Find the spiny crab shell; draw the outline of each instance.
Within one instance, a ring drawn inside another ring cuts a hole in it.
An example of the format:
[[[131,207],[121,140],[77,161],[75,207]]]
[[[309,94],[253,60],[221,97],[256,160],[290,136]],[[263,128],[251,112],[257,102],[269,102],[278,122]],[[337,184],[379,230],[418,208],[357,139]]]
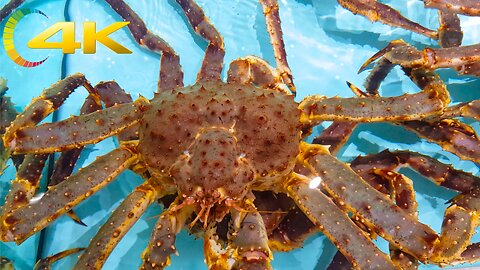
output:
[[[198,194],[206,196],[213,195],[215,190],[224,197],[236,200],[243,197],[252,184],[268,181],[280,180],[293,169],[301,140],[300,109],[292,96],[279,91],[261,89],[254,86],[211,82],[160,93],[151,103],[151,108],[145,114],[141,122],[139,148],[150,173],[157,178],[169,174],[174,177],[180,193],[187,196]]]

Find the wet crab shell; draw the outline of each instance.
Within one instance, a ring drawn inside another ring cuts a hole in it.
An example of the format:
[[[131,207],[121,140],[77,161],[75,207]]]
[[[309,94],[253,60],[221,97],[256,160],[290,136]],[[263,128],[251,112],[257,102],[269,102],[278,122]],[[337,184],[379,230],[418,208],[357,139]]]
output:
[[[292,96],[278,91],[260,89],[253,86],[220,83],[198,84],[178,90],[169,91],[161,94],[153,100],[151,109],[145,113],[141,124],[139,149],[147,166],[152,175],[164,175],[181,155],[185,154],[193,144],[197,143],[199,134],[203,130],[211,128],[222,128],[228,130],[234,135],[239,152],[253,168],[255,175],[262,177],[277,177],[291,171],[295,162],[295,158],[298,154],[301,137],[299,126],[300,111]],[[211,145],[206,145],[199,160],[204,166],[204,170],[214,170],[220,168],[225,168],[226,164],[223,156],[228,149],[226,145],[220,147],[225,147],[225,152],[220,150],[218,156],[213,156]],[[229,190],[241,189],[245,187],[245,183],[231,183],[223,186]],[[204,144],[210,143],[207,139]]]

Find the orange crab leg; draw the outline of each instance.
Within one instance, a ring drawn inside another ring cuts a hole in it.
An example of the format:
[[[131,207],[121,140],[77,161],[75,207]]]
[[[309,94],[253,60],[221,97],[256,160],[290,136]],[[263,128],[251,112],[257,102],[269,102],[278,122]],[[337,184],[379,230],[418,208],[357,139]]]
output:
[[[178,87],[183,87],[183,72],[181,68],[179,57],[174,50],[169,44],[157,35],[153,33],[148,29],[143,21],[134,10],[130,8],[130,6],[121,0],[104,0],[127,22],[131,22],[127,25],[132,35],[137,43],[141,46],[156,53],[161,54],[160,75],[158,86],[159,91],[172,89]]]
[[[287,194],[296,202],[299,207],[309,218],[337,247],[357,269],[397,269],[390,259],[375,246],[364,232],[354,224],[352,220],[334,204],[330,198],[329,198],[319,190],[309,188],[308,184],[305,180],[295,177],[285,183],[285,187]]]
[[[176,235],[181,231],[184,226],[186,221],[193,212],[193,207],[189,206],[185,206],[178,210],[174,211],[168,211],[173,208],[178,204],[174,203],[159,217],[154,227],[148,246],[143,253],[142,256],[143,263],[140,269],[145,270],[163,269],[170,264],[170,255],[173,253],[178,253],[174,245],[175,243]]]
[[[205,260],[209,270],[217,270],[230,269],[232,264],[227,261],[233,252],[230,248],[223,248],[218,235],[216,233],[216,228],[212,226],[205,231],[204,237],[204,252]]]
[[[233,61],[230,65],[228,72],[228,82],[234,82],[242,84],[254,84],[259,86],[265,89],[276,89],[283,92],[286,92],[286,89],[282,88],[283,83],[281,78],[277,71],[272,68],[266,61],[260,58],[253,56],[248,56],[244,58],[239,58]]]
[[[31,235],[37,232],[45,227],[59,216],[70,210],[79,203],[109,183],[119,174],[137,161],[138,155],[132,151],[137,146],[131,143],[125,143],[118,148],[103,156],[56,186],[49,188],[47,192],[39,199],[34,203],[30,202],[22,207],[3,213],[4,217],[1,221],[0,228],[0,239],[3,241],[15,241],[17,244],[22,242]]]
[[[3,139],[6,146],[14,139],[14,135],[17,130],[21,128],[36,125],[52,112],[60,107],[67,97],[72,93],[74,89],[83,84],[88,84],[88,83],[83,74],[77,73],[59,81],[43,91],[41,95],[33,100],[25,109],[11,124],[7,129]]]
[[[474,16],[480,16],[480,3],[476,0],[424,0],[425,7],[439,9],[456,13],[465,15]]]
[[[189,22],[195,32],[200,36],[209,42],[209,44],[206,49],[205,55],[200,72],[197,77],[197,82],[203,82],[211,80],[215,80],[220,81],[223,64],[223,61],[225,53],[224,45],[222,37],[205,15],[201,7],[192,0],[176,0],[178,4],[182,7]]]
[[[89,268],[100,270],[112,251],[128,231],[135,223],[145,211],[149,205],[153,203],[158,198],[175,192],[175,187],[171,184],[169,179],[163,179],[159,180],[151,179],[139,186],[125,198],[123,202],[119,205],[100,229],[92,240],[86,250],[80,257],[74,268],[75,269],[82,269]]]
[[[245,214],[232,210],[232,220],[234,233],[232,233],[233,237],[230,248],[234,250],[233,257],[236,260],[231,270],[238,270],[243,269],[247,270],[262,269],[266,270],[271,269],[270,262],[272,260],[273,256],[268,244],[268,238],[265,226],[262,217],[256,210]]]
[[[375,0],[338,0],[338,3],[355,14],[360,14],[368,19],[373,22],[379,21],[386,24],[396,27],[400,27],[425,36],[435,39],[437,39],[437,35],[436,31],[429,29],[409,20],[401,15],[399,12],[387,5],[380,3]]]
[[[430,115],[441,114],[450,101],[448,92],[443,82],[434,73],[426,74],[419,70],[414,70],[411,72],[419,72],[418,76],[413,77],[423,79],[422,92],[414,94],[405,94],[401,96],[393,97],[371,97],[349,98],[327,98],[319,96],[312,96],[308,97],[301,102],[299,106],[304,115],[302,122],[312,125],[315,125],[322,121],[334,120],[345,121],[367,122],[384,121],[400,121],[422,119]],[[428,77],[436,77],[431,79]]]
[[[79,252],[84,250],[84,248],[76,248],[67,250],[61,252],[47,257],[38,261],[35,265],[33,269],[34,270],[50,270],[53,263],[68,256]]]
[[[43,124],[39,126],[28,127],[18,130],[14,135],[14,139],[10,142],[10,146],[15,153],[49,153],[58,151],[62,151],[97,142],[105,138],[115,135],[125,129],[137,123],[145,111],[149,106],[149,102],[145,98],[141,97],[133,103],[117,105],[109,108],[86,115],[78,116],[74,116],[60,122]]]
[[[294,93],[296,92],[295,86],[293,82],[293,76],[290,68],[288,64],[287,59],[281,26],[279,11],[278,0],[259,0],[262,6],[263,11],[267,25],[267,29],[269,33],[271,43],[273,47],[277,68],[282,78],[284,83],[288,86],[290,90]]]

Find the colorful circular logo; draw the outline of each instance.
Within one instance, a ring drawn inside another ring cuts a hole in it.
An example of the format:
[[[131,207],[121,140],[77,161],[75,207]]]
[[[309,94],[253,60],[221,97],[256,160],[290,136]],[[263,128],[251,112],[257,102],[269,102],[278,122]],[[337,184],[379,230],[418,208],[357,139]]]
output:
[[[16,26],[21,19],[27,15],[35,13],[40,14],[48,18],[48,16],[39,10],[26,8],[22,8],[14,12],[9,18],[4,28],[3,35],[3,39],[4,47],[8,56],[17,64],[24,67],[35,67],[41,64],[46,61],[48,57],[40,61],[36,61],[32,62],[25,59],[18,53],[14,45],[14,31]]]

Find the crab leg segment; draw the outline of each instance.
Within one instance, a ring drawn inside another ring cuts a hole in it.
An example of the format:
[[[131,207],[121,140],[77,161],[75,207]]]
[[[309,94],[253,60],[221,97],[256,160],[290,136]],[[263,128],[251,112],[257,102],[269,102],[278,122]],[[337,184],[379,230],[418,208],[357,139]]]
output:
[[[197,82],[204,82],[210,80],[215,80],[220,81],[224,57],[225,53],[223,40],[221,36],[205,15],[202,9],[192,0],[176,0],[178,4],[182,7],[189,22],[196,33],[209,42],[202,65],[201,69],[197,77]]]
[[[283,82],[288,86],[290,90],[294,93],[296,92],[295,86],[294,86],[292,73],[288,64],[287,59],[281,26],[279,11],[278,0],[260,0],[263,10],[264,15],[266,20],[267,28],[274,51],[275,60],[281,77],[283,78]]]
[[[17,131],[14,135],[14,139],[10,142],[10,146],[15,153],[48,153],[75,148],[88,144],[95,143],[103,139],[114,135],[138,122],[142,116],[144,111],[148,109],[150,103],[145,98],[141,97],[133,103],[123,104],[118,105],[86,115],[78,116],[74,116],[62,121],[54,123],[48,123],[38,126],[24,128]]]
[[[160,180],[150,179],[149,181],[139,186],[130,194],[124,200],[115,210],[110,217],[104,224],[92,240],[86,250],[80,257],[74,268],[75,269],[101,269],[111,252],[129,230],[141,216],[145,211],[149,205],[155,201],[155,199],[175,192],[174,186],[165,179]]]
[[[177,211],[169,211],[177,204],[173,203],[158,219],[154,227],[148,246],[142,254],[143,263],[140,269],[145,270],[151,270],[162,269],[166,267],[170,264],[170,255],[173,253],[177,254],[177,251],[174,245],[175,244],[176,234],[178,234],[184,226],[185,222],[190,216],[193,211],[192,206],[186,206]]]
[[[425,7],[439,9],[456,13],[465,15],[474,16],[480,16],[480,2],[477,0],[424,0]]]
[[[457,14],[450,11],[446,11],[438,10],[440,26],[438,30],[439,40],[439,44],[443,47],[458,47],[461,45],[463,37],[463,33],[461,29],[460,20]]]
[[[179,87],[183,87],[183,72],[180,65],[179,57],[174,50],[168,43],[158,36],[148,30],[142,19],[122,0],[105,0],[123,19],[124,21],[129,22],[128,27],[136,42],[143,47],[162,55],[160,69],[160,77],[158,85],[158,90],[167,90]]]
[[[372,97],[350,98],[327,98],[319,96],[309,96],[301,102],[299,107],[302,111],[304,115],[302,122],[312,125],[315,125],[321,122],[330,120],[339,121],[371,122],[386,121],[400,121],[422,119],[429,115],[440,114],[449,101],[448,95],[444,83],[433,83],[429,85],[426,85],[422,92],[415,94],[405,94],[401,96],[393,97]]]
[[[260,58],[253,56],[247,56],[247,57],[234,60],[230,65],[228,72],[228,82],[234,82],[242,84],[254,84],[259,86],[265,89],[277,89],[280,91],[286,92],[286,90],[282,87],[283,83],[281,78],[279,74],[264,60]]]
[[[12,123],[10,127],[6,131],[4,138],[3,139],[6,146],[14,139],[14,135],[17,130],[24,127],[33,126],[40,122],[48,115],[62,105],[62,104],[75,88],[87,82],[83,74],[77,73],[59,81],[43,91],[41,95],[33,100],[17,118]]]
[[[373,168],[385,170],[394,171],[402,165],[407,165],[432,181],[438,185],[464,193],[468,192],[478,185],[480,183],[480,179],[472,174],[457,170],[450,166],[442,163],[431,157],[406,151],[400,151],[394,152],[384,151],[378,154],[356,158],[351,164],[352,169],[358,174],[364,177]]]
[[[115,105],[120,104],[129,103],[133,101],[132,97],[128,94],[114,81],[109,81],[107,82],[101,82],[95,86],[95,89],[107,108],[111,107]],[[118,136],[121,141],[136,140],[138,139],[138,131],[139,125],[137,124],[132,126],[121,132]]]
[[[375,0],[338,0],[338,3],[355,14],[359,14],[367,18],[373,22],[379,21],[386,24],[396,27],[400,27],[417,33],[437,40],[437,35],[436,31],[426,28],[416,23],[409,20],[401,15],[400,13],[389,6],[378,2]]]
[[[268,238],[265,226],[261,215],[255,210],[244,215],[236,211],[232,211],[232,220],[234,229],[232,247],[230,248],[234,250],[233,258],[236,260],[231,270],[255,270],[260,269],[264,270],[271,269],[270,262],[273,257],[268,244]]]
[[[332,156],[321,146],[308,145],[304,144],[304,148],[305,162],[309,163],[323,180],[322,185],[328,192],[332,196],[341,202],[344,202],[346,207],[355,214],[364,218],[369,226],[373,228],[380,236],[399,247],[407,251],[419,259],[425,261],[429,258],[432,251],[434,242],[438,240],[435,232],[427,226],[419,222],[396,205],[384,195],[378,191],[374,189],[367,183],[349,167]]]
[[[83,248],[76,248],[72,249],[66,250],[56,254],[49,256],[46,258],[39,260],[35,265],[33,270],[50,270],[53,263],[68,256],[79,252],[85,249]]]
[[[25,0],[12,0],[4,6],[0,11],[0,23],[3,22],[4,19],[11,14],[13,10],[17,9]]]
[[[309,188],[308,184],[305,180],[294,177],[284,185],[287,193],[310,219],[337,247],[357,269],[397,269],[387,256],[378,249],[361,229],[357,227],[349,217],[343,212],[324,194],[320,190]]]
[[[337,251],[334,257],[328,267],[327,270],[350,270],[352,269],[352,265],[351,264],[345,256],[339,251]]]
[[[401,67],[422,68],[430,70],[441,68],[459,68],[473,64],[480,61],[480,44],[458,47],[433,49],[428,47],[420,51],[401,40],[397,40],[392,42],[385,48],[380,51],[365,62],[360,70],[361,71],[370,63],[383,56],[391,62],[403,66]]]
[[[335,121],[318,136],[313,140],[313,144],[329,145],[329,150],[332,154],[336,154],[341,148],[348,139],[358,123],[354,122],[345,122]]]
[[[453,119],[445,119],[440,121],[431,123],[423,121],[412,121],[404,122],[403,125],[410,130],[425,138],[438,144],[445,150],[453,153],[464,159],[479,162],[480,160],[480,142],[478,137],[474,130],[469,126],[460,122],[460,121]]]
[[[431,260],[436,262],[445,263],[453,261],[460,256],[462,252],[466,249],[475,230],[478,220],[478,214],[457,205],[453,205],[446,209],[444,220],[442,224],[442,231],[440,237],[440,242],[436,246],[434,255]]]
[[[216,233],[216,228],[212,226],[205,231],[204,237],[204,248],[205,260],[209,270],[219,270],[230,269],[231,265],[228,261],[230,256],[233,251],[227,248],[227,249],[223,248],[221,243],[219,241],[219,237]]]
[[[55,163],[54,171],[53,172],[48,183],[49,186],[53,186],[63,181],[66,177],[70,176],[77,161],[84,147],[79,147],[63,152],[62,152],[60,156]],[[97,103],[93,96],[89,95],[86,99],[80,111],[81,115],[88,114],[98,110],[102,109],[101,105]]]
[[[9,97],[3,95],[7,89],[6,85],[4,85],[5,80],[0,77],[0,137],[5,133],[6,129],[17,116],[17,112],[14,107],[14,105],[11,101]],[[22,157],[20,156],[15,157],[11,157],[8,149],[6,149],[2,141],[0,141],[0,176],[6,167],[6,164],[9,158],[13,159],[15,165],[21,162]]]
[[[132,164],[137,161],[138,157],[132,150],[137,146],[131,144],[125,144],[106,155],[99,158],[89,165],[56,186],[50,188],[38,201],[32,202],[20,208],[4,213],[5,217],[1,225],[1,237],[2,241],[13,241],[20,243],[33,234],[44,228],[55,219],[66,212],[91,195],[108,184],[119,174],[126,169]]]
[[[28,204],[30,199],[34,196],[39,184],[41,178],[41,174],[45,164],[48,155],[44,154],[33,154],[25,156],[24,160],[17,170],[16,179],[11,182],[10,190],[5,199],[5,203],[2,208],[2,218],[7,213],[13,210],[23,207]],[[4,225],[0,224],[0,228]],[[0,221],[2,223],[3,218]]]

